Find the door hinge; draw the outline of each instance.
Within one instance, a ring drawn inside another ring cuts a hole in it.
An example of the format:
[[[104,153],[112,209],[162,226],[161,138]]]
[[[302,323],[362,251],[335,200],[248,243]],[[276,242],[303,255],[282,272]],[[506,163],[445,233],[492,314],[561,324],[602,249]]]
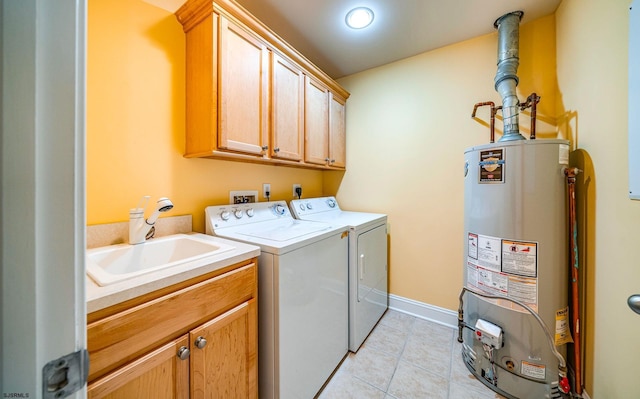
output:
[[[43,368],[43,399],[54,399],[65,398],[81,389],[87,382],[89,366],[89,357],[87,349],[82,349],[49,362]]]

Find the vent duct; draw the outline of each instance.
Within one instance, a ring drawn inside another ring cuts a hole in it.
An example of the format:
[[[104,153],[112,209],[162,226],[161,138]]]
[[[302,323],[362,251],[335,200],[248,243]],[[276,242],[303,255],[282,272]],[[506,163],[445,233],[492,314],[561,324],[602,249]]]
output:
[[[498,29],[498,55],[497,72],[495,78],[495,89],[500,95],[502,99],[502,111],[504,127],[503,137],[498,141],[526,140],[519,132],[519,101],[516,93],[516,89],[518,82],[517,70],[519,65],[519,24],[523,15],[523,11],[516,11],[503,15],[494,22],[494,27]]]

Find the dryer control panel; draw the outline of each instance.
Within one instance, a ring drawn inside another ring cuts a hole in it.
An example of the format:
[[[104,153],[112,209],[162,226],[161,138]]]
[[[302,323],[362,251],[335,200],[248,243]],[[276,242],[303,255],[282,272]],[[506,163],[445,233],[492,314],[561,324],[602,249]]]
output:
[[[298,218],[302,218],[306,215],[316,214],[324,212],[340,211],[341,210],[334,196],[330,196],[328,197],[323,197],[308,199],[293,200],[290,202],[291,212]]]

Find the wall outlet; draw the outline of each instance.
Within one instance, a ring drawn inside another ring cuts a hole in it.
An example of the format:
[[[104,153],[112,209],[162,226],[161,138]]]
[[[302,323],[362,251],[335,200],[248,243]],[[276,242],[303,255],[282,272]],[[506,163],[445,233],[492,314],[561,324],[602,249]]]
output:
[[[301,184],[293,184],[292,193],[292,194],[294,198],[298,198],[298,193],[297,195],[296,189],[298,188],[302,189]]]
[[[263,183],[263,198],[267,199],[268,198],[272,195],[271,192],[270,184],[268,183]]]

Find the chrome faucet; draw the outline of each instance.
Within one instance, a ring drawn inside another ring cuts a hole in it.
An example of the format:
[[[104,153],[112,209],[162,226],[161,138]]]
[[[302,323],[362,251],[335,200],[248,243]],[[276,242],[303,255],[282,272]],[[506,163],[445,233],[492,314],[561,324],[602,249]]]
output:
[[[159,216],[160,212],[166,212],[172,209],[174,205],[167,197],[161,197],[157,202],[155,210],[149,218],[145,220],[144,215],[148,201],[151,196],[144,196],[136,207],[130,210],[129,241],[130,244],[136,244],[143,243],[148,239],[152,238],[155,232],[155,224]]]

